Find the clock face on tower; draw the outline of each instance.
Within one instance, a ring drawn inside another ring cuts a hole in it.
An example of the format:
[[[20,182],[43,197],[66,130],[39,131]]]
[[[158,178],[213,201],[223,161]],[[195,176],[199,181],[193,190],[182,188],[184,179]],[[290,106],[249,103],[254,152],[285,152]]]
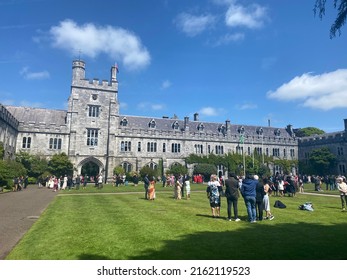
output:
[[[93,94],[92,97],[93,100],[97,100],[98,96],[95,94]]]

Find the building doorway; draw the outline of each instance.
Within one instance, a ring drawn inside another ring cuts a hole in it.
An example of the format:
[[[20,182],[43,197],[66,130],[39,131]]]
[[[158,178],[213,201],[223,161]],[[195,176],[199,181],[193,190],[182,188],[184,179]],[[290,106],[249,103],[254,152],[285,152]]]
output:
[[[100,174],[100,167],[95,163],[91,161],[89,161],[84,164],[83,165],[81,169],[81,175],[85,177],[83,178],[87,178],[88,182],[95,182],[96,177]]]

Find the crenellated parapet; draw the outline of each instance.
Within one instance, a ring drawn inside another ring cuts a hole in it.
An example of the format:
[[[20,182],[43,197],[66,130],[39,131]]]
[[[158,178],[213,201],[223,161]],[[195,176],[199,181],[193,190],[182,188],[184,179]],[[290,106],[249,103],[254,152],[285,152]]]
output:
[[[1,121],[5,122],[5,123],[13,128],[13,129],[18,130],[19,121],[6,109],[6,107],[1,104],[0,105],[0,117]]]
[[[111,74],[110,81],[106,80],[101,80],[101,82],[98,78],[88,79],[85,76],[85,62],[80,60],[75,60],[74,62],[73,60],[72,73],[72,87],[89,88],[87,89],[96,90],[101,90],[106,91],[104,90],[114,91],[118,92],[118,82],[116,76],[117,71],[116,70],[114,65],[111,69]]]
[[[320,135],[314,135],[312,136],[299,138],[299,145],[303,147],[306,146],[315,146],[326,145],[336,143],[342,143],[346,141],[346,136],[345,131],[340,131],[342,132],[328,133]]]

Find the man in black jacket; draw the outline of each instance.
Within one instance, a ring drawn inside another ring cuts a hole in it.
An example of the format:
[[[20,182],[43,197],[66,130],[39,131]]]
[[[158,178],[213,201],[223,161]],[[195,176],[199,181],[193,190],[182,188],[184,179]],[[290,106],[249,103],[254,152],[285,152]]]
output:
[[[236,222],[241,220],[238,217],[238,208],[239,188],[239,184],[237,176],[233,173],[229,173],[229,177],[225,182],[226,189],[225,191],[225,195],[227,199],[227,203],[228,205],[227,209],[228,215],[228,220],[231,221],[231,208],[233,207],[234,214],[234,218]]]
[[[144,178],[144,182],[145,196],[146,201],[148,198],[148,190],[150,182],[148,176],[148,174],[146,174]]]

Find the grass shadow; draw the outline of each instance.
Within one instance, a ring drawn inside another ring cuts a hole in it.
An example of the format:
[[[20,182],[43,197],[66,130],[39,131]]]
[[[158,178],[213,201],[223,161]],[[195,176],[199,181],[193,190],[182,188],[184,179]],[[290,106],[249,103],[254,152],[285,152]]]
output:
[[[195,260],[206,259],[206,255],[210,260],[347,260],[347,253],[344,249],[347,245],[347,240],[344,235],[347,229],[347,224],[341,224],[325,226],[317,224],[308,223],[288,224],[279,224],[269,227],[268,222],[262,221],[239,229],[222,232],[200,232],[186,235],[182,235],[180,240],[166,240],[160,250],[148,250],[137,256],[130,257],[133,260]],[[259,249],[252,249],[253,246]]]

